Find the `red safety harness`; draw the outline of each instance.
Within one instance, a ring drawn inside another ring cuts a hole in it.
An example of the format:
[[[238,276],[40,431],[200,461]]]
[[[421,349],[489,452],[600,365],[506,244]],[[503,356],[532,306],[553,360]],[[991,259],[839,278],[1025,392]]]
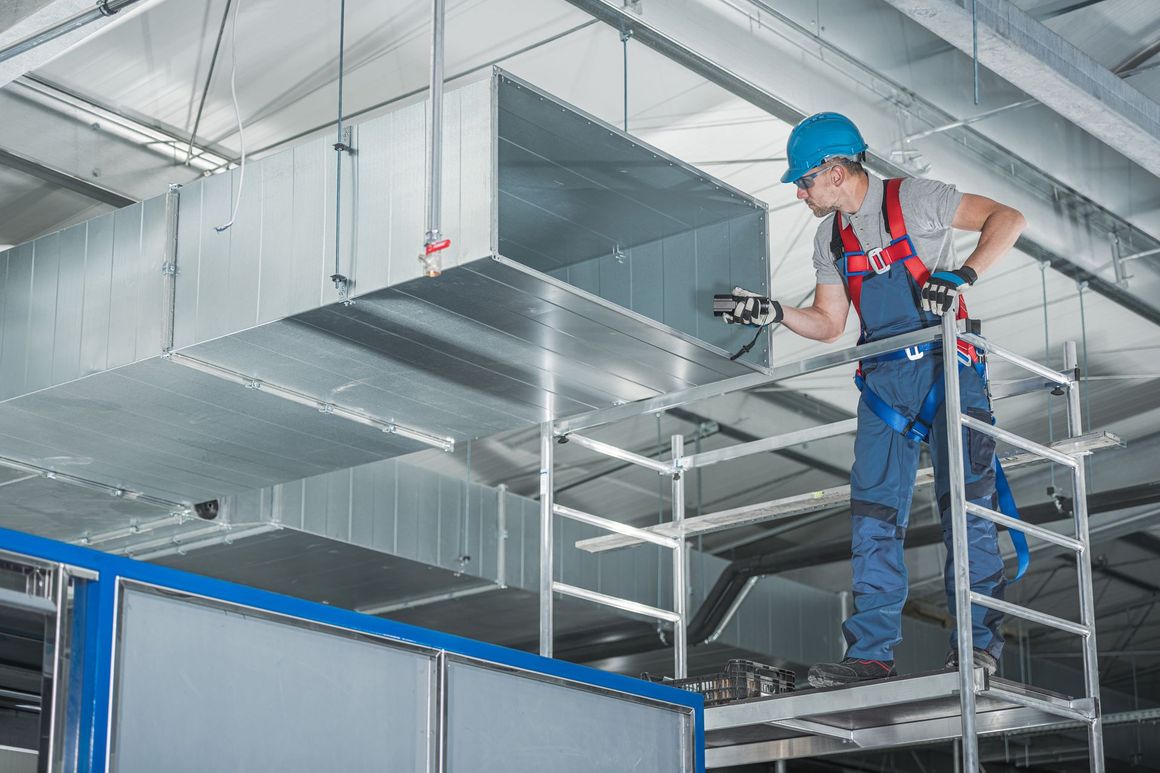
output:
[[[902,262],[918,289],[929,279],[930,272],[919,257],[906,230],[899,197],[901,179],[885,180],[883,215],[891,240],[885,247],[867,252],[862,247],[851,225],[840,226],[840,215],[835,214],[832,248],[836,262],[846,281],[850,299],[860,319],[863,343],[867,331],[861,308],[863,281],[872,274],[885,274],[895,263]],[[884,424],[905,437],[917,442],[928,442],[937,412],[943,403],[944,384],[943,373],[939,373],[915,415],[905,415],[876,394],[866,383],[860,362],[854,378],[862,399]],[[996,456],[993,461],[999,510],[1013,519],[1019,519],[1018,510],[1002,468]],[[958,340],[959,367],[974,369],[985,383],[987,378],[984,356],[972,345]],[[888,353],[874,358],[876,362],[901,359],[916,360],[941,348],[941,341],[930,341],[907,349]],[[1018,561],[1016,580],[1023,576],[1029,564],[1029,552],[1025,537],[1019,530],[1010,530]],[[966,319],[968,315],[964,301],[960,295],[957,319]]]
[[[867,329],[861,313],[861,299],[864,280],[872,274],[884,274],[896,263],[901,262],[911,276],[917,288],[921,288],[928,280],[930,272],[919,256],[907,231],[899,197],[902,178],[884,180],[883,220],[887,227],[891,240],[885,247],[868,251],[864,250],[850,223],[840,226],[840,214],[835,213],[833,247],[839,267],[845,278],[850,299],[859,317],[864,338]],[[975,347],[960,340],[957,348],[974,364],[980,360]],[[960,296],[956,319],[966,319],[968,315],[965,300]]]

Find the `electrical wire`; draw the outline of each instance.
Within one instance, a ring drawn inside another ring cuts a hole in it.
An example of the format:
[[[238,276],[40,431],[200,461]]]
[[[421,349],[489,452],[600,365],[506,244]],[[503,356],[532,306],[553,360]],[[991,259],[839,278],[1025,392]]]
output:
[[[215,231],[221,233],[232,227],[236,221],[245,180],[246,156],[244,128],[240,112],[236,86],[237,62],[237,50],[236,46],[238,13],[241,5],[241,0],[234,0],[234,12],[231,33],[231,57],[232,57],[230,82],[232,99],[238,128],[240,151],[238,186],[230,219],[227,223],[215,227]]]

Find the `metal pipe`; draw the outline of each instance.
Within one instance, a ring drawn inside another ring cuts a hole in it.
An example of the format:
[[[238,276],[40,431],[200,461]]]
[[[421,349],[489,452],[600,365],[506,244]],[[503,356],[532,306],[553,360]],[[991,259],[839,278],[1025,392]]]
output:
[[[555,439],[551,420],[541,424],[539,485],[540,497],[540,565],[539,598],[540,605],[539,624],[539,654],[545,657],[553,657],[553,574],[554,570],[553,551],[554,448]]]
[[[1042,376],[1053,383],[1065,386],[1074,380],[1074,376],[1068,373],[1056,371],[1041,364],[981,337],[971,334],[962,334],[961,339],[985,350],[988,357],[997,356],[1015,365],[1031,372]]]
[[[558,504],[553,504],[553,512],[558,515],[605,530],[632,537],[637,540],[647,542],[671,549],[676,549],[678,545],[678,539],[662,536],[650,531],[609,519],[604,518]]]
[[[763,452],[779,450],[785,448],[857,431],[857,418],[852,418],[821,426],[809,428],[716,450],[699,453],[684,459],[678,467],[683,470],[688,470]]]
[[[648,605],[559,582],[554,582],[550,585],[555,592],[607,606],[636,614],[677,624],[681,621],[677,613]]]
[[[673,608],[678,620],[674,623],[674,658],[675,678],[680,679],[687,677],[687,606],[689,591],[687,573],[688,548],[686,539],[683,533],[683,524],[685,516],[685,485],[684,475],[677,473],[672,480],[672,497],[671,506],[673,526],[677,532],[676,547],[673,553]],[[679,467],[684,450],[684,435],[676,434],[671,437],[671,454],[674,467]]]
[[[706,638],[705,643],[711,643],[717,640],[723,633],[725,629],[753,588],[761,578],[760,576],[753,576],[748,579],[742,589],[736,596],[728,608],[713,632]]]
[[[1160,254],[1160,248],[1156,248],[1154,249],[1150,249],[1124,256],[1120,256],[1119,260],[1122,265],[1125,262],[1155,255]]]
[[[978,49],[978,34],[977,5],[976,0],[972,0],[971,10],[972,24],[972,56],[974,105],[979,105],[979,72]]]
[[[506,505],[508,486],[502,483],[496,486],[497,502],[497,577],[496,582],[502,588],[507,588],[507,563],[506,558],[508,539]]]
[[[112,16],[128,6],[135,4],[138,0],[100,0],[93,9],[79,14],[20,41],[0,51],[0,63],[6,61],[96,21]]]
[[[1100,773],[1104,770],[1104,756],[1102,732],[1099,675],[1096,630],[1096,617],[1090,549],[1076,555],[1076,562],[1079,585],[1080,621],[1088,630],[1082,641],[1085,689],[1094,706],[1094,716],[1088,727],[1089,763],[1091,770]],[[1085,460],[1081,459],[1073,471],[1074,495],[1073,508],[1076,538],[1087,547],[1090,543]],[[1082,413],[1078,383],[1072,383],[1067,390],[1068,435],[1075,436],[1082,432]],[[1075,341],[1066,341],[1064,355],[1065,367],[1075,368],[1079,359]]]
[[[1047,446],[1035,442],[964,414],[959,418],[963,425],[974,430],[993,437],[999,440],[1042,456],[1059,464],[1073,468],[1077,467],[1079,463],[1077,459]]]
[[[431,56],[430,111],[428,127],[427,168],[428,181],[427,214],[427,229],[425,234],[424,251],[420,258],[424,266],[426,275],[430,277],[439,276],[442,266],[439,252],[448,245],[443,243],[441,231],[441,198],[444,56],[445,20],[445,0],[432,0],[432,39]]]
[[[1088,712],[1072,706],[1064,705],[1054,701],[1041,699],[1017,690],[1009,690],[996,686],[992,686],[987,690],[987,694],[1011,703],[1069,719],[1082,721],[1086,724],[1091,718]]]
[[[969,514],[991,521],[1010,530],[1016,530],[1054,544],[1079,552],[1085,549],[1081,542],[1050,530],[1039,527],[1022,520],[1013,518],[993,510],[968,501],[965,508]]]
[[[964,467],[964,453],[962,440],[960,386],[955,315],[958,301],[943,316],[941,328],[943,344],[942,348],[945,396],[944,406],[947,443],[946,468],[948,472],[952,543],[961,720],[963,769],[969,773],[977,773],[979,769],[979,755],[976,731],[976,699],[973,666],[973,632],[969,545],[967,533],[966,489]]]
[[[987,111],[968,118],[955,121],[909,135],[904,138],[904,143],[909,143],[914,140],[920,139],[960,127],[967,126],[1005,112],[1023,108],[1036,104],[1037,100],[1027,99]]]
[[[339,24],[336,138],[333,148],[335,152],[335,214],[334,237],[334,272],[330,277],[342,303],[347,306],[350,302],[351,279],[341,272],[342,222],[342,169],[344,152],[350,151],[350,145],[344,136],[343,113],[345,70],[345,0],[340,0],[339,9]]]
[[[1012,616],[1018,617],[1080,636],[1087,636],[1090,630],[1087,626],[1045,613],[1020,605],[972,592],[970,598],[972,602]]]
[[[574,434],[565,435],[567,442],[573,442],[582,447],[607,456],[634,464],[657,472],[663,475],[670,475],[676,472],[673,462],[664,462],[652,459],[582,435]]]

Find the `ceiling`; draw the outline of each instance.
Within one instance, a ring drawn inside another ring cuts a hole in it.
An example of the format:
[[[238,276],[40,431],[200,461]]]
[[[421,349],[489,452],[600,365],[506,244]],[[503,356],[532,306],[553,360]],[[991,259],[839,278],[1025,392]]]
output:
[[[14,245],[113,209],[113,201],[146,199],[246,158],[255,160],[306,137],[333,133],[338,108],[339,4],[314,0],[143,0],[99,29],[79,32],[71,47],[0,89],[0,245]],[[1016,161],[1042,176],[1019,184],[1031,201],[1046,184],[1058,193],[1031,227],[1043,244],[1059,233],[1079,234],[1073,258],[1114,285],[1105,220],[1122,230],[1125,255],[1160,240],[1160,180],[1133,161],[1131,148],[1110,148],[1059,114],[1034,103],[909,143],[905,138],[930,127],[931,110],[962,120],[1026,100],[1028,95],[983,68],[976,106],[969,58],[879,0],[685,0],[683,6],[716,15],[725,31],[797,47],[793,65],[813,73],[809,85],[779,77],[790,60],[761,61],[780,94],[796,95],[808,85],[823,102],[828,89],[852,88],[882,115],[869,138],[873,153],[934,177],[954,173],[961,187],[983,194],[1015,177]],[[815,220],[779,182],[789,124],[638,43],[565,0],[449,0],[446,73],[465,78],[495,63],[533,84],[679,157],[769,204],[774,289],[783,302],[808,303],[815,283],[808,254]],[[1093,460],[1092,490],[1107,491],[1154,480],[1160,439],[1160,320],[1129,309],[1114,296],[1077,285],[1072,273],[1042,266],[1042,253],[1015,250],[969,293],[986,335],[1010,349],[1060,368],[1064,340],[1080,341],[1088,428],[1115,431],[1128,446]],[[638,453],[665,455],[672,433],[705,450],[854,415],[857,397],[844,367],[606,427],[593,435]],[[347,1],[341,108],[347,120],[360,120],[426,89],[429,63],[429,4],[391,0]],[[1154,102],[1160,102],[1160,9],[1150,0],[1015,0],[1015,5]],[[848,439],[835,438],[787,454],[768,454],[705,470],[688,487],[690,515],[842,484],[852,458]],[[1125,609],[1101,624],[1101,647],[1160,652],[1160,614],[1143,615],[1160,584],[1160,536],[1154,531],[1101,544],[1097,591],[1110,609]],[[564,445],[557,458],[561,503],[643,525],[667,516],[667,487],[658,492],[656,477]],[[432,469],[535,495],[539,463],[537,431],[520,430],[460,443],[453,454],[423,451],[410,458]],[[843,539],[849,528],[839,513],[704,537],[701,547],[727,557]],[[105,499],[16,474],[0,482],[0,504],[35,520],[37,505],[54,499],[99,514],[112,507]],[[1039,393],[998,403],[1000,425],[1043,442],[1064,430],[1063,404]],[[1075,615],[1062,593],[1068,579],[1055,557],[1038,561],[1018,593],[1050,600],[1046,612]],[[1133,675],[1160,700],[1160,656],[1108,661],[1108,678],[1127,690]],[[1131,278],[1118,289],[1147,299],[1157,285],[1156,255],[1126,263]],[[823,347],[778,329],[774,336],[774,362],[782,363],[821,352]],[[1013,480],[1022,503],[1046,502],[1050,473],[1040,469],[1021,472]],[[959,148],[985,146],[995,162],[960,181],[950,160]],[[796,571],[794,578],[835,591],[849,583],[841,563]],[[915,578],[941,563],[942,546],[928,546],[908,556]],[[937,586],[916,587],[916,603],[946,610]],[[930,503],[917,501],[914,523],[931,520]],[[964,235],[954,243],[959,257],[970,253],[974,240]],[[639,10],[648,21],[661,0],[641,0]],[[21,7],[52,10],[53,0],[24,0]],[[856,325],[852,321],[836,347],[853,345]],[[914,104],[902,104],[882,83],[913,96]],[[994,368],[997,383],[1019,377],[1012,369]],[[1062,653],[1050,638],[1032,647]]]

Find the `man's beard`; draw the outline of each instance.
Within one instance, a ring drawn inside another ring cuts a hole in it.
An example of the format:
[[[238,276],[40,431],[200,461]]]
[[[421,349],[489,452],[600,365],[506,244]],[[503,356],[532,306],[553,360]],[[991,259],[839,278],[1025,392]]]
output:
[[[837,211],[837,207],[834,205],[827,206],[815,204],[807,200],[805,202],[816,218],[821,219]]]

